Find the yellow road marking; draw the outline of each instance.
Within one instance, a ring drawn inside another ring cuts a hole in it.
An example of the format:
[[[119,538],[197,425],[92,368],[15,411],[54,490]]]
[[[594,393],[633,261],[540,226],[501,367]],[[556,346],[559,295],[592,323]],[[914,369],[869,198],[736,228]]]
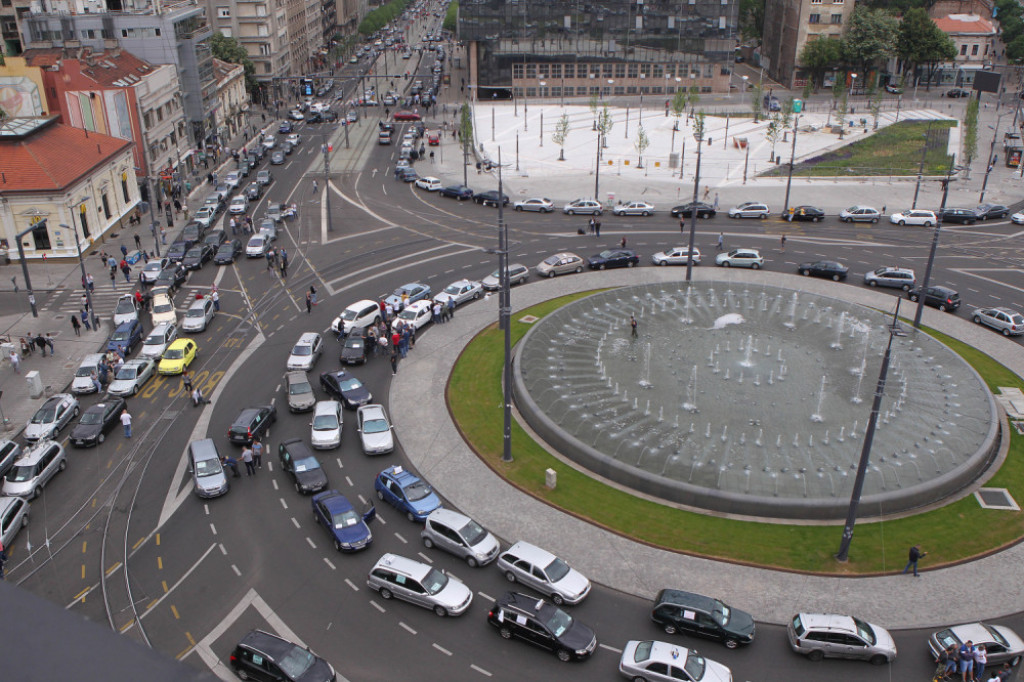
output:
[[[180,619],[179,613],[174,605],[171,605],[170,607],[175,619]]]
[[[111,574],[121,567],[121,562],[117,562],[111,566],[105,573],[105,575],[109,577]]]
[[[148,611],[154,607],[159,600],[160,599],[154,599],[147,605],[146,610],[147,611]]]
[[[157,556],[158,569],[162,570],[163,566],[162,565],[162,557]]]
[[[134,621],[130,621],[120,628],[120,632],[122,633],[126,631],[131,627],[132,627]]]
[[[85,579],[86,575],[86,568],[85,564],[82,564],[81,569],[81,575],[82,579]]]
[[[86,587],[81,590],[78,594],[76,594],[73,601],[81,598],[83,603],[84,603],[84,595],[88,592],[90,588]]]
[[[161,582],[164,593],[166,593],[170,590],[168,590],[168,586],[166,580],[162,580]]]
[[[161,542],[159,533],[158,532],[155,536],[155,541],[157,546],[160,546]]]
[[[96,497],[94,497],[91,504],[92,508],[95,508],[97,504],[98,501]],[[108,469],[109,467],[109,461],[108,463]]]
[[[187,631],[185,633],[186,637],[190,643],[190,645],[177,655],[175,659],[180,660],[186,656],[197,645],[192,635]]]
[[[83,554],[86,553],[87,549],[87,541],[83,540],[82,545],[82,552]]]
[[[141,537],[132,547],[133,551],[135,549],[145,541],[145,537]]]

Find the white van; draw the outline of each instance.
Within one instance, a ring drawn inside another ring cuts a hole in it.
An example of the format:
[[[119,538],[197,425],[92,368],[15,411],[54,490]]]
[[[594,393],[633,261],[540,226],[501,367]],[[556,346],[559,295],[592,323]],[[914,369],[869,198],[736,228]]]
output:
[[[71,388],[71,392],[76,395],[83,395],[97,392],[91,378],[93,374],[99,375],[99,367],[104,358],[104,354],[100,353],[87,354],[76,371]]]
[[[381,315],[378,303],[367,298],[350,305],[337,317],[331,323],[332,330],[340,334],[349,334],[354,329],[363,329],[370,325],[380,321]]]

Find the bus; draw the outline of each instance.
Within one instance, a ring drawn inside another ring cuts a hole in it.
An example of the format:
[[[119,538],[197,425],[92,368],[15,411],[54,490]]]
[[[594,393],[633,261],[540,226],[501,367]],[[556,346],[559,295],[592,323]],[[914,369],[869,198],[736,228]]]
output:
[[[312,97],[314,94],[314,82],[312,78],[307,77],[301,79],[300,84],[300,95],[306,97]]]

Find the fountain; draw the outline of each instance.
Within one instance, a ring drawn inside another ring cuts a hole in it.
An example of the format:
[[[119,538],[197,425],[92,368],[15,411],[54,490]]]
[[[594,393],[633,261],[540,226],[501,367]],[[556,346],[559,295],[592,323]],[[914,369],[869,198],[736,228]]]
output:
[[[841,519],[845,514],[869,409],[858,400],[871,389],[888,336],[886,314],[841,300],[769,286],[755,292],[731,288],[737,285],[705,282],[682,286],[674,283],[643,285],[604,291],[568,304],[534,325],[518,345],[514,373],[514,398],[525,421],[554,448],[588,470],[649,495],[715,511],[781,518]],[[998,443],[998,419],[993,398],[974,371],[942,344],[923,334],[896,343],[874,448],[877,453],[911,452],[900,459],[928,457],[919,475],[895,475],[892,462],[873,461],[885,474],[867,476],[861,507],[865,514],[892,513],[942,501],[978,477]],[[640,310],[644,332],[641,346],[617,323],[627,310]],[[695,416],[681,425],[680,413]],[[700,363],[708,369],[697,379]]]

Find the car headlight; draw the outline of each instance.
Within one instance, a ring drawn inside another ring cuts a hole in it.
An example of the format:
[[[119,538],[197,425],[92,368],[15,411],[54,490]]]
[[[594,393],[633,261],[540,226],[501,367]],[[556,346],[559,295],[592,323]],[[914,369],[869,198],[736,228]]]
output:
[[[574,652],[578,656],[582,656],[587,654],[588,650],[586,649],[579,649]]]

